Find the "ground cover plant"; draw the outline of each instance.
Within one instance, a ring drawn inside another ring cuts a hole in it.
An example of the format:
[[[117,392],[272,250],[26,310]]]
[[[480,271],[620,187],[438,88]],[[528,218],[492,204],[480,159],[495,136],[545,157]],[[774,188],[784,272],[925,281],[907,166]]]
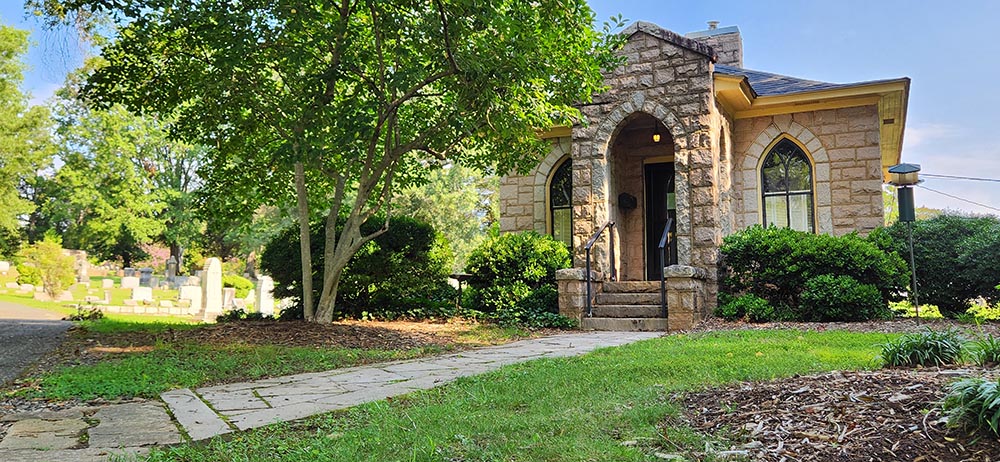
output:
[[[905,334],[897,339],[885,343],[882,347],[881,358],[885,366],[894,367],[939,366],[956,364],[962,362],[964,345],[967,340],[961,333],[954,329],[938,330],[928,329],[918,332]]]
[[[656,426],[664,415],[677,415],[675,393],[744,380],[765,380],[832,369],[862,369],[870,367],[884,334],[776,330],[772,331],[733,331],[671,336],[612,349],[604,349],[582,357],[543,360],[506,367],[496,372],[463,379],[442,388],[372,403],[294,423],[245,432],[202,445],[188,445],[154,450],[149,459],[155,461],[270,461],[343,460],[366,461],[455,460],[556,461],[605,460],[628,461],[648,460],[671,444],[703,449],[707,439],[683,425],[662,429]]]
[[[987,379],[979,377],[970,377],[961,379],[949,385],[942,407],[947,416],[949,425],[974,432],[983,431],[990,432],[994,435],[1000,436],[1000,381]]]

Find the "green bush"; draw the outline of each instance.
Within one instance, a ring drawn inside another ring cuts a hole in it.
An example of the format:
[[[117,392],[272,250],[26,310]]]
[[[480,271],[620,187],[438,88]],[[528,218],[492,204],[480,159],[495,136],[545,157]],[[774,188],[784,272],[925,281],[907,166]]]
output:
[[[563,243],[534,232],[523,232],[491,236],[469,254],[466,271],[470,274],[467,307],[503,324],[519,324],[531,327],[569,327],[573,322],[558,314],[558,300],[555,279],[556,270],[569,267],[571,263],[569,251]]]
[[[1000,365],[1000,338],[995,337],[989,333],[987,336],[980,338],[973,342],[974,347],[972,351],[972,359],[979,365],[985,367],[995,367]]]
[[[226,312],[216,318],[216,322],[223,323],[229,322],[250,321],[272,321],[276,319],[272,316],[265,315],[259,312],[247,312],[243,309],[238,308]]]
[[[947,393],[943,401],[942,408],[946,415],[949,426],[969,430],[974,432],[988,429],[995,436],[1000,435],[1000,381],[989,380],[982,378],[971,377],[959,380],[949,385]]]
[[[17,282],[20,284],[31,284],[39,287],[42,284],[41,271],[34,266],[28,265],[22,262],[16,265],[16,269],[18,273]]]
[[[728,320],[746,319],[751,322],[768,322],[776,320],[776,309],[772,307],[768,301],[752,294],[745,294],[734,297],[721,295],[720,300],[725,302],[720,304],[715,313],[716,315]]]
[[[1000,289],[997,289],[995,261],[1000,261],[1000,219],[993,216],[964,216],[952,214],[944,214],[928,220],[920,220],[912,223],[914,255],[920,301],[928,304],[937,305],[945,317],[954,318],[966,311],[971,301],[981,296],[990,303],[1000,302]],[[892,239],[892,247],[901,255],[909,255],[909,244],[907,224],[898,222],[887,229],[887,233]]]
[[[819,275],[807,281],[800,297],[800,303],[807,308],[802,310],[803,320],[808,321],[826,322],[833,321],[865,321],[873,319],[883,319],[891,317],[892,313],[887,304],[875,286],[870,284],[861,284],[851,276],[841,275]]]
[[[899,297],[906,284],[907,277],[905,263],[896,253],[883,251],[879,246],[879,234],[871,241],[852,233],[841,237],[801,232],[786,228],[766,227],[756,225],[725,238],[721,251],[723,256],[722,291],[733,296],[752,294],[765,300],[776,309],[774,316],[790,320],[822,317],[809,313],[813,308],[802,302],[801,295],[808,281],[822,275],[851,277],[860,284],[872,286],[876,289],[883,305]]]
[[[236,290],[235,296],[238,298],[246,298],[254,288],[252,281],[241,276],[228,274],[222,276],[222,281],[223,287],[235,288]]]
[[[455,299],[454,291],[446,285],[452,258],[446,242],[427,224],[408,217],[392,217],[388,230],[363,246],[348,263],[341,278],[336,303],[337,315],[355,318],[421,318],[450,316],[454,309]],[[301,263],[299,251],[299,233],[297,225],[287,229],[270,242],[260,257],[261,269],[275,279],[275,296],[279,298],[291,297],[300,301],[297,305],[282,312],[281,319],[301,319]],[[322,289],[324,222],[313,224],[311,229],[312,263],[314,300],[318,301]],[[384,224],[384,219],[373,219],[362,225],[362,234],[367,235],[375,232]]]
[[[885,367],[940,366],[944,365],[955,364],[961,361],[963,346],[965,339],[959,332],[951,329],[940,331],[934,331],[927,329],[921,332],[905,334],[895,341],[890,341],[883,345],[881,356]]]
[[[20,255],[23,259],[25,269],[31,267],[37,270],[38,278],[45,292],[54,299],[63,291],[70,287],[76,281],[75,258],[64,254],[60,243],[55,240],[46,239],[22,250]]]

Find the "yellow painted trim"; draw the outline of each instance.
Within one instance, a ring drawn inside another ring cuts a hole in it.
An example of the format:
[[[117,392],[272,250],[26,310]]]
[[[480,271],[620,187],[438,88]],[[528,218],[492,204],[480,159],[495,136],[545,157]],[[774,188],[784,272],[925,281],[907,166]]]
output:
[[[863,106],[876,105],[879,101],[881,96],[875,95],[825,100],[775,103],[762,97],[756,100],[750,109],[738,111],[733,115],[737,119],[742,119],[800,112],[805,112]]]
[[[572,135],[572,127],[566,126],[555,126],[539,133],[539,138],[544,139],[564,137],[568,137]]]
[[[813,234],[819,234],[817,195],[816,164],[815,158],[802,142],[795,137],[786,132],[782,132],[773,139],[762,152],[757,164],[755,172],[756,175],[758,208],[758,222],[764,226],[764,200],[762,188],[763,185],[762,170],[763,163],[775,145],[784,139],[788,139],[799,147],[806,156],[810,164],[812,189],[813,227]]]

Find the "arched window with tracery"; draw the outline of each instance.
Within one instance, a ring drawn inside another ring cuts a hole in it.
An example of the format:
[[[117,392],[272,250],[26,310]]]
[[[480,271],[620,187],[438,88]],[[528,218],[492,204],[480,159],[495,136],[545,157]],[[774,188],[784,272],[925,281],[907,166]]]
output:
[[[814,197],[811,162],[803,150],[791,140],[784,138],[774,145],[766,156],[761,167],[761,179],[763,222],[765,226],[787,227],[801,231],[814,232]]]
[[[555,239],[564,243],[572,248],[572,159],[566,159],[554,170],[549,185],[549,194],[550,232]]]

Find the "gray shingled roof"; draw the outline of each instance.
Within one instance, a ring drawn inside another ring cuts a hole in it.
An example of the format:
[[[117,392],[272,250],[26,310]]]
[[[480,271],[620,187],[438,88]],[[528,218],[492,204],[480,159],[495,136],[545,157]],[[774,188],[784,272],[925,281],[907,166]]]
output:
[[[841,84],[816,81],[731,66],[716,64],[715,71],[722,74],[746,77],[752,89],[760,96],[773,96],[843,88],[893,81],[893,79]]]

